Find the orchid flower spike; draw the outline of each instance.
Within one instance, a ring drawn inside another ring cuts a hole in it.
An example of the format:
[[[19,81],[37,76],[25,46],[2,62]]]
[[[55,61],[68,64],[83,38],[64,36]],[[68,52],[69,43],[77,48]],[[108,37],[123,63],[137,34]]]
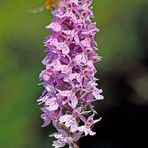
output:
[[[94,102],[103,99],[102,90],[98,88],[97,80],[95,77],[96,69],[94,65],[95,63],[100,61],[101,57],[96,54],[97,45],[95,39],[94,40],[95,34],[100,30],[96,27],[96,23],[91,22],[93,15],[91,4],[93,0],[59,0],[57,8],[52,11],[53,18],[51,23],[45,27],[51,31],[50,35],[45,38],[44,45],[45,46],[47,55],[42,62],[46,69],[42,71],[39,76],[45,89],[42,95],[38,100],[39,105],[42,105],[42,112],[41,118],[44,120],[43,127],[48,126],[51,124],[55,127],[57,132],[50,135],[56,139],[53,143],[52,147],[58,148],[63,147],[67,144],[69,148],[78,147],[77,142],[81,137],[89,135],[93,136],[96,133],[92,131],[92,127],[101,119],[93,119],[96,112],[92,104]]]

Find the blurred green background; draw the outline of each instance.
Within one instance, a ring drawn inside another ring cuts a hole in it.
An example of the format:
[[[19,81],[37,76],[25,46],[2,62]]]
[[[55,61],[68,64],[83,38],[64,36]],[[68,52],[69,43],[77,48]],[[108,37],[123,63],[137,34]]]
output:
[[[40,62],[45,55],[44,52],[43,41],[45,36],[47,36],[48,32],[44,27],[50,22],[51,18],[50,12],[46,11],[40,13],[34,14],[29,13],[30,10],[41,5],[45,1],[41,0],[0,0],[0,101],[0,148],[45,148],[50,147],[51,142],[46,131],[47,130],[40,127],[42,123],[40,116],[41,112],[38,107],[36,101],[42,91],[42,87],[37,85],[39,83],[38,76],[40,71],[44,68]],[[98,70],[97,76],[100,78],[100,84],[104,91],[105,100],[100,105],[98,104],[98,109],[102,114],[115,107],[121,105],[124,101],[119,96],[124,94],[122,87],[117,87],[116,82],[123,84],[126,80],[128,86],[126,90],[132,90],[132,93],[125,92],[125,96],[127,96],[126,102],[137,105],[144,106],[148,104],[148,55],[147,46],[148,28],[148,0],[94,0],[93,7],[94,5],[95,20],[101,29],[101,33],[97,34],[96,39],[98,41],[100,50],[99,54],[104,57],[103,61],[97,66]],[[125,79],[122,78],[123,74]]]

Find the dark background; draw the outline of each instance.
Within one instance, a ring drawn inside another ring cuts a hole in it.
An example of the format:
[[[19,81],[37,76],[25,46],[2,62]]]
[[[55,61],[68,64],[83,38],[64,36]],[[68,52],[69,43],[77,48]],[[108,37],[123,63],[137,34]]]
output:
[[[80,140],[81,148],[132,148],[136,147],[143,148],[148,148],[148,15],[148,0],[94,0],[93,7],[94,5],[95,20],[99,28],[101,28],[101,32],[97,34],[96,39],[99,44],[99,54],[104,57],[101,63],[96,66],[98,70],[96,77],[100,79],[99,83],[99,87],[103,89],[105,100],[99,102],[95,105],[98,111],[98,115],[103,117],[100,123],[96,124],[93,131],[97,131],[97,135],[93,137],[85,137]],[[40,5],[45,1],[41,0],[0,0],[0,147],[5,148],[47,148],[51,147],[51,140],[48,136],[51,129],[49,128],[41,128],[42,121],[40,117],[41,112],[38,107],[36,101],[40,95],[43,89],[42,87],[37,85],[39,83],[38,76],[41,70],[44,68],[40,62],[43,58],[45,56],[42,42],[49,32],[45,30],[45,26],[51,21],[51,16],[49,12],[45,11],[35,14],[30,13],[30,10]]]

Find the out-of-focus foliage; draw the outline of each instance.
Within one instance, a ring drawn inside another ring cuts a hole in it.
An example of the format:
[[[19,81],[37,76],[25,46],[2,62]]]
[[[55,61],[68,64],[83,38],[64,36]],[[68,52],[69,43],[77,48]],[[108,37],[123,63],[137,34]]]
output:
[[[35,14],[29,13],[31,9],[41,5],[45,1],[41,0],[0,0],[0,100],[0,147],[5,148],[45,148],[50,147],[50,140],[46,131],[40,127],[41,123],[39,107],[35,104],[37,99],[41,93],[41,87],[37,85],[39,83],[38,76],[39,73],[43,67],[40,61],[44,58],[43,43],[44,38],[49,32],[45,30],[45,26],[51,21],[51,14],[47,11]],[[148,26],[148,10],[147,8],[148,4],[147,0],[94,0],[93,7],[94,5],[95,20],[101,29],[101,33],[96,36],[96,40],[98,41],[100,50],[99,52],[104,58],[102,62],[98,65],[97,65],[99,77],[104,78],[105,82],[102,87],[104,87],[104,95],[106,99],[100,108],[101,108],[102,112],[120,103],[120,98],[116,98],[117,91],[112,84],[111,79],[112,78],[109,74],[116,76],[127,72],[128,85],[135,91],[131,100],[127,101],[137,104],[144,104],[148,103],[148,94],[146,88],[148,88],[148,68],[141,61],[147,61],[148,55],[146,51],[145,38],[147,36],[148,30],[144,30],[144,27]]]

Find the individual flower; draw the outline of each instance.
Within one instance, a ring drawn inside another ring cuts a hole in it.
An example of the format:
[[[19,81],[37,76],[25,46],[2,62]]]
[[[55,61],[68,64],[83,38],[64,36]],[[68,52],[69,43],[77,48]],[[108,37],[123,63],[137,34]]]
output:
[[[69,131],[72,133],[76,132],[78,128],[77,122],[75,118],[71,115],[64,115],[59,118],[59,123],[62,124],[62,122],[65,126],[66,127],[71,129]]]
[[[101,120],[101,118],[96,120],[93,119],[94,113],[92,116],[88,117],[87,121],[86,119],[83,119],[83,123],[84,121],[85,125],[83,125],[79,127],[78,126],[78,131],[84,132],[86,137],[89,133],[90,136],[92,136],[96,134],[96,132],[93,132],[91,129],[93,125]]]

